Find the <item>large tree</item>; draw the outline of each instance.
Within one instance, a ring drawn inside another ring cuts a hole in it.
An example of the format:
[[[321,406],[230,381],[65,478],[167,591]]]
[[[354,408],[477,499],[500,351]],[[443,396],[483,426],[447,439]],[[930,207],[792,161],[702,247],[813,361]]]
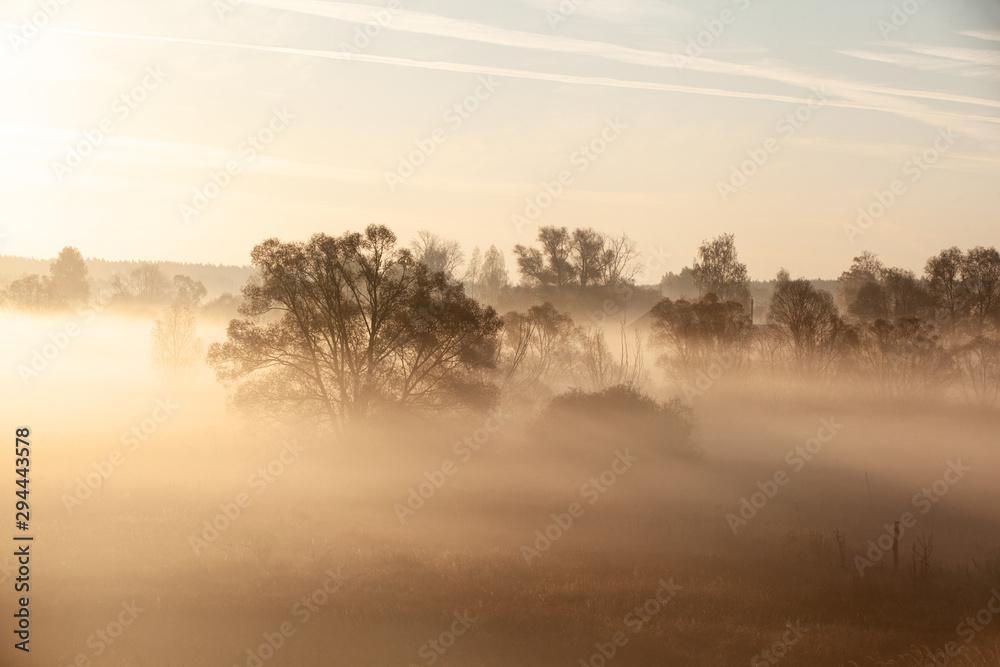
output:
[[[970,314],[974,322],[980,326],[1000,315],[1000,254],[995,247],[977,247],[968,251],[962,261],[961,276],[964,290],[967,295]]]
[[[925,267],[925,273],[928,283],[928,290],[937,308],[946,315],[950,323],[954,324],[960,316],[967,302],[965,287],[962,282],[962,268],[964,257],[962,251],[957,247],[952,247],[929,259]]]
[[[824,371],[828,369],[854,337],[853,331],[842,321],[832,295],[828,292],[816,289],[807,279],[791,280],[786,272],[781,272],[770,305],[767,319],[791,354],[793,364],[800,370]]]
[[[724,234],[712,240],[703,242],[693,265],[692,269],[694,281],[702,295],[715,294],[720,301],[727,302],[732,301],[748,307],[750,300],[748,271],[746,265],[739,261],[734,234]]]
[[[477,277],[476,294],[480,300],[491,306],[497,306],[503,290],[509,286],[509,278],[503,253],[494,246],[491,246],[485,255]]]
[[[399,407],[428,411],[446,410],[493,399],[493,388],[482,381],[482,369],[492,364],[501,321],[492,308],[481,306],[443,273],[432,273],[407,250],[396,247],[396,237],[387,227],[371,225],[362,233],[347,233],[337,238],[318,233],[306,243],[284,243],[272,238],[254,247],[251,261],[260,273],[243,290],[245,301],[239,310],[245,318],[231,321],[225,342],[211,345],[209,359],[221,381],[234,388],[237,403],[318,418],[339,430],[390,408]]]
[[[584,289],[595,286],[604,287],[631,284],[638,270],[637,262],[638,254],[634,241],[624,234],[613,238],[590,228],[578,228],[571,231],[565,227],[544,226],[539,228],[537,239],[539,247],[515,245],[514,252],[520,272],[525,281],[535,286],[556,288],[561,290],[570,287]]]
[[[86,264],[78,248],[68,246],[63,248],[57,257],[50,266],[51,286],[53,297],[57,300],[73,306],[86,304],[90,297],[90,288],[87,278],[88,272]]]

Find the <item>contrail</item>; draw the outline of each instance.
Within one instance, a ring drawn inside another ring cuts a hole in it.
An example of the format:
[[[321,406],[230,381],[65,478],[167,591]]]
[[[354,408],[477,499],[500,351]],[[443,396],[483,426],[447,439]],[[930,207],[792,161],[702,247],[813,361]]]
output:
[[[399,57],[243,43],[182,37],[120,33],[70,28],[45,27],[39,29],[48,32],[88,36],[198,45],[222,48],[231,48],[282,54],[311,56],[335,60],[352,61],[446,72],[480,74],[569,84],[645,90],[730,98],[757,100],[796,104],[810,103],[809,98],[765,93],[733,91],[729,90],[605,77],[592,77],[443,61],[426,61]],[[886,109],[880,106],[841,100],[827,100],[823,105],[836,107],[910,115],[925,118],[948,118],[1000,124],[1000,118],[926,110],[916,108],[903,111]],[[12,24],[0,23],[0,27],[20,27]]]

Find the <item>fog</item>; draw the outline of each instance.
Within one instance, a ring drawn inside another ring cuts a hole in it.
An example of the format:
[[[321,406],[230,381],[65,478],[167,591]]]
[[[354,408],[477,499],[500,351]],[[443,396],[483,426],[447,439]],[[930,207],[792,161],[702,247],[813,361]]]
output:
[[[961,624],[987,605],[1000,582],[997,411],[969,408],[954,396],[908,402],[866,399],[855,387],[786,378],[763,380],[741,370],[722,374],[689,401],[690,447],[657,446],[556,414],[541,427],[543,412],[506,406],[449,417],[397,416],[336,436],[312,423],[239,412],[204,361],[183,376],[166,379],[150,363],[151,314],[102,309],[57,316],[3,314],[1,331],[10,374],[2,399],[8,416],[31,427],[32,591],[33,664],[61,665],[402,665],[705,664],[764,664],[788,653],[788,664],[924,665],[950,641],[963,647],[947,664],[992,665],[1000,659],[997,621],[973,632]],[[897,571],[889,549],[873,548],[895,521],[903,521]],[[208,342],[225,340],[225,323],[202,320],[198,332]],[[667,401],[672,388],[657,380],[648,391]],[[13,559],[8,555],[1,575],[13,581]],[[4,617],[11,619],[13,600],[5,596]]]

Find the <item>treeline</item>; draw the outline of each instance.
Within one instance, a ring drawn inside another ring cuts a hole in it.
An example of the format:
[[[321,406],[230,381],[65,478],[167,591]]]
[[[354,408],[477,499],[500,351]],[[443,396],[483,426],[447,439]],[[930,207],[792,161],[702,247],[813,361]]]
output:
[[[154,265],[171,280],[174,275],[185,275],[201,282],[205,287],[211,299],[228,292],[236,294],[253,272],[252,268],[247,266],[232,266],[164,261],[147,262],[135,261],[118,261],[94,258],[89,258],[84,260],[88,271],[87,278],[94,301],[102,297],[114,275],[128,272],[144,264]],[[17,280],[34,275],[46,275],[52,260],[45,260],[6,255],[0,255],[0,289],[4,289]]]
[[[905,398],[959,394],[978,406],[995,406],[1000,389],[1000,255],[995,248],[948,249],[927,260],[923,274],[884,266],[875,254],[864,253],[837,279],[836,296],[803,279],[793,280],[785,270],[778,274],[763,326],[753,326],[747,308],[748,293],[745,269],[737,260],[731,235],[705,243],[691,272],[705,295],[695,299],[662,300],[650,313],[653,342],[661,351],[661,363],[687,396],[699,395],[721,376],[734,370],[760,377],[795,376],[862,387],[875,396]]]
[[[203,270],[206,265],[184,265],[172,263],[107,262],[103,260],[85,260],[78,249],[67,245],[49,265],[47,273],[33,273],[11,281],[7,286],[0,290],[0,306],[8,310],[35,313],[44,313],[74,310],[93,302],[105,306],[125,308],[156,309],[175,303],[217,318],[228,318],[236,315],[240,299],[225,291],[210,302],[202,303],[210,291],[203,282],[187,274],[176,273],[170,276],[165,270],[173,266],[188,266]],[[111,266],[120,267],[104,280],[96,280],[90,270],[96,265],[103,270]],[[44,268],[45,264],[36,260],[28,260],[38,269]],[[239,268],[240,275],[249,276],[253,271]],[[245,276],[236,287],[242,287]],[[216,274],[216,283],[222,277]],[[3,258],[8,260],[21,258]]]
[[[760,378],[803,377],[830,383],[844,378],[856,389],[859,380],[880,396],[905,397],[961,392],[978,405],[994,404],[1000,384],[1000,345],[996,334],[1000,259],[994,249],[949,250],[930,260],[924,276],[884,267],[873,254],[862,255],[836,282],[843,308],[832,293],[780,272],[762,325],[755,325],[749,316],[749,278],[730,234],[704,242],[690,271],[701,296],[691,299],[660,299],[641,322],[651,334],[647,341],[641,327],[620,326],[620,339],[610,344],[600,318],[576,319],[550,301],[500,315],[494,306],[470,295],[469,281],[457,277],[457,248],[426,234],[409,249],[400,247],[394,234],[385,226],[371,226],[363,232],[333,237],[318,233],[307,242],[285,243],[273,238],[255,247],[251,258],[259,274],[244,290],[243,318],[230,322],[226,341],[210,346],[208,360],[237,403],[258,414],[306,416],[343,430],[388,411],[448,412],[487,407],[501,401],[535,408],[566,390],[606,393],[616,387],[651,388],[658,375],[645,359],[651,351],[666,380],[690,399],[729,372]],[[592,289],[615,290],[627,301],[636,287],[629,266],[633,253],[619,254],[590,235],[543,227],[536,246],[515,249],[522,277],[519,288],[558,298]],[[484,283],[475,279],[471,290],[481,296]],[[621,272],[607,265],[623,257]]]

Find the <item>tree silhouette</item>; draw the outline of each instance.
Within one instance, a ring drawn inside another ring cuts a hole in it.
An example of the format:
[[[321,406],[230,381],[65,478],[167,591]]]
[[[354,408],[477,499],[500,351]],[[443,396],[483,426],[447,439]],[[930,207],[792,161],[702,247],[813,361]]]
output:
[[[167,376],[172,377],[192,369],[202,360],[204,352],[204,341],[197,336],[197,323],[194,315],[189,308],[176,301],[156,319],[151,335],[151,349],[154,366]]]
[[[272,238],[253,248],[252,262],[260,274],[243,289],[245,300],[239,311],[246,318],[230,322],[225,343],[212,344],[208,357],[221,381],[235,390],[235,400],[244,407],[311,416],[340,430],[391,408],[439,411],[487,403],[494,398],[494,389],[476,372],[492,363],[501,321],[492,308],[483,307],[465,294],[461,285],[417,262],[408,250],[396,248],[396,237],[387,227],[371,225],[362,233],[348,233],[336,238],[317,233],[306,243],[284,243]]]
[[[88,272],[86,264],[79,250],[74,247],[67,246],[62,249],[57,257],[50,266],[51,286],[53,298],[72,306],[77,306],[87,303],[90,297],[90,288],[87,278]]]
[[[746,264],[739,262],[733,234],[724,234],[711,241],[705,241],[701,246],[692,268],[694,280],[702,295],[715,294],[722,302],[733,301],[748,307],[750,301],[749,280]]]

